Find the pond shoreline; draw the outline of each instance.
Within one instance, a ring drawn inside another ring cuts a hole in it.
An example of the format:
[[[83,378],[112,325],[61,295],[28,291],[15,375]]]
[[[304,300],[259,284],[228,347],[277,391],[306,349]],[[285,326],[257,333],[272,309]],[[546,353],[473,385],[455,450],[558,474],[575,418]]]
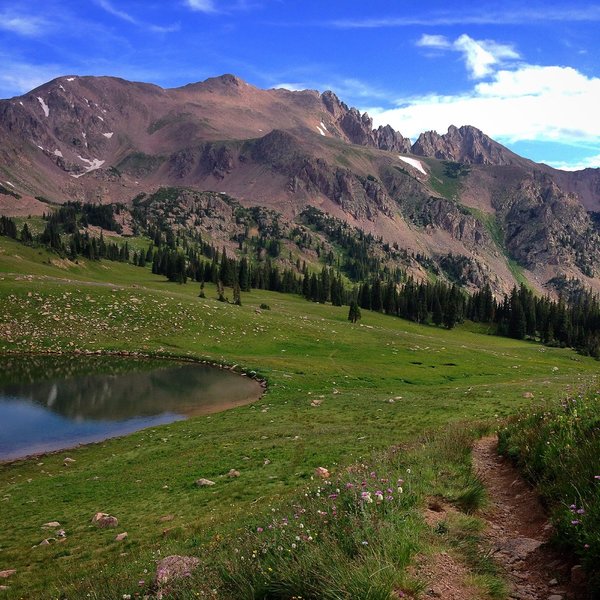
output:
[[[260,387],[260,395],[248,402],[236,403],[217,409],[195,414],[191,413],[184,416],[182,420],[189,420],[200,416],[215,414],[243,406],[248,406],[262,399],[267,392],[268,384],[267,378],[254,370],[241,367],[237,364],[232,364],[222,361],[218,362],[210,359],[185,355],[179,355],[172,353],[113,350],[43,351],[30,352],[14,351],[0,351],[0,358],[10,358],[46,356],[59,356],[68,358],[85,357],[104,357],[127,358],[146,360],[161,360],[184,364],[194,364],[201,366],[216,368],[224,371],[228,371],[241,377],[246,377],[256,382]],[[42,458],[80,449],[87,446],[102,444],[110,440],[124,438],[144,429],[154,427],[160,427],[169,423],[156,424],[119,435],[110,436],[101,440],[84,442],[66,446],[62,448],[34,452],[17,457],[4,459],[0,458],[0,468],[9,467],[15,464]]]

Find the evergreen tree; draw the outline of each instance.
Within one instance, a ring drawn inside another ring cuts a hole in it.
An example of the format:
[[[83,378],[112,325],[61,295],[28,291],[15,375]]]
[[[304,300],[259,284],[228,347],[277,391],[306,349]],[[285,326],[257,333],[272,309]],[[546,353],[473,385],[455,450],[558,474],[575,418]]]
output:
[[[350,305],[349,310],[348,319],[351,323],[355,323],[361,319],[361,311],[356,300],[352,299]]]

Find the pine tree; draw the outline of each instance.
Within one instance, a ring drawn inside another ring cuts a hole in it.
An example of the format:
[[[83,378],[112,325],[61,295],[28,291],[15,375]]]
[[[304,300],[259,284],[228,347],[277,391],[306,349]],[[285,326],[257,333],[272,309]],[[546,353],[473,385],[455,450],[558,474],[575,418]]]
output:
[[[348,319],[351,323],[355,323],[361,319],[361,312],[360,308],[355,300],[353,299],[350,304]]]

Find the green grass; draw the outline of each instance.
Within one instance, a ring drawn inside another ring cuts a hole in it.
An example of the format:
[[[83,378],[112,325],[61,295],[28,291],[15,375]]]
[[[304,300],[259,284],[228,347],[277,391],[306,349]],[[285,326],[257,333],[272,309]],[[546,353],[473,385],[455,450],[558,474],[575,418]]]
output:
[[[242,307],[217,302],[214,286],[206,285],[206,299],[198,299],[199,285],[173,285],[145,270],[120,263],[55,261],[57,256],[0,238],[0,352],[131,351],[209,359],[260,371],[269,381],[268,393],[254,405],[146,430],[122,438],[4,466],[0,469],[0,500],[4,517],[0,535],[1,568],[17,568],[5,598],[59,597],[80,598],[82,589],[111,590],[124,594],[141,580],[149,582],[158,556],[174,553],[202,555],[223,536],[228,539],[264,513],[265,506],[285,505],[311,477],[316,466],[326,466],[338,477],[347,465],[358,463],[396,444],[413,441],[424,432],[462,421],[503,419],[525,404],[524,391],[549,399],[559,398],[567,385],[588,380],[597,369],[597,363],[572,352],[473,332],[466,328],[449,331],[364,311],[362,322],[353,326],[347,320],[347,309],[314,304],[295,296],[257,291],[242,295]],[[115,531],[100,531],[90,526],[91,516],[101,510],[119,517],[119,531],[128,531],[127,542],[113,542]],[[477,504],[478,492],[473,481],[466,481],[442,494],[466,508]],[[41,524],[57,519],[67,531],[67,541],[33,549],[45,536]],[[192,483],[201,476],[218,482],[213,488],[198,489]],[[233,467],[242,473],[236,480],[224,476]],[[427,468],[445,471],[443,464],[430,460]],[[435,494],[434,470],[426,486]],[[69,467],[62,465],[67,454],[77,460]],[[160,516],[174,514],[173,522],[161,523]],[[271,311],[255,312],[261,303],[269,304]],[[322,401],[319,407],[310,406],[315,397]],[[463,462],[468,472],[468,449]]]

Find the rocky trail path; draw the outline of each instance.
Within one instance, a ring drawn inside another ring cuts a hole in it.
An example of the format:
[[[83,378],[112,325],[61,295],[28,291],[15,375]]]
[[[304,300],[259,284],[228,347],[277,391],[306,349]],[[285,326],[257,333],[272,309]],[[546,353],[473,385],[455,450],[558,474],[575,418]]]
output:
[[[485,536],[494,558],[504,568],[510,587],[509,598],[516,600],[579,600],[584,598],[581,587],[583,574],[580,567],[572,567],[547,545],[552,531],[546,513],[533,489],[526,483],[514,465],[507,459],[498,455],[496,437],[486,437],[477,441],[473,448],[473,459],[475,471],[486,487],[490,504],[481,515],[487,522]]]

